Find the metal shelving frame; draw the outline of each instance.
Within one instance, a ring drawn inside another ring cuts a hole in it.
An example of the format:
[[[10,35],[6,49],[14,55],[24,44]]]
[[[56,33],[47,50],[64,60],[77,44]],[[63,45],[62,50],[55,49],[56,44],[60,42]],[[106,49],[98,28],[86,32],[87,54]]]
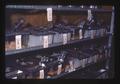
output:
[[[109,65],[111,61],[110,62],[111,58],[111,57],[112,52],[111,54],[113,46],[112,42],[113,44],[112,40],[113,42],[114,32],[114,5],[112,8],[111,23],[110,27],[110,31],[109,34],[110,32],[108,43],[109,51],[108,49],[108,54],[109,58],[106,62],[106,67],[104,67],[108,70],[110,70],[110,69]]]
[[[32,10],[33,10],[33,9],[41,11],[41,10],[46,11],[47,8],[51,7],[53,10],[54,11],[78,11],[76,12],[80,11],[83,12],[87,12],[88,9],[90,9],[92,11],[106,13],[112,13],[111,20],[110,30],[109,35],[108,45],[109,49],[109,57],[111,54],[111,48],[112,44],[111,46],[113,35],[114,35],[113,31],[114,25],[114,6],[112,10],[98,9],[84,8],[82,8],[79,6],[69,7],[65,6],[59,7],[55,5],[54,6],[52,5],[45,6],[33,5],[6,5],[6,9],[18,9],[16,10],[22,9],[19,11],[24,10],[29,10],[27,11]],[[30,52],[34,50],[40,50],[44,49],[42,48],[38,46],[39,47],[30,48],[26,49],[16,50],[12,52],[13,51],[7,52],[4,54],[7,56],[17,54],[24,52]],[[66,44],[71,44],[81,42],[87,41],[92,39],[82,39],[84,40],[74,41],[69,42]],[[111,59],[107,59],[106,64],[106,69],[109,69],[109,65],[108,67],[110,60]],[[60,45],[56,44],[58,45],[53,45],[48,48],[50,48],[54,47],[61,46],[61,43]]]
[[[53,10],[54,12],[54,10],[57,11],[78,11],[76,12],[81,11],[84,12],[82,11],[87,11],[89,9],[93,11],[100,12],[108,12],[108,13],[113,11],[109,10],[101,9],[97,8],[99,9],[91,8],[82,8],[79,6],[75,6],[71,7],[65,6],[60,7],[56,5],[46,5],[48,6],[40,5],[7,5],[6,8],[9,9],[19,9],[17,10],[21,9],[24,10],[22,9],[27,10],[33,10],[31,9],[40,10],[38,11],[42,10],[46,11],[48,7],[49,8],[52,8]]]
[[[48,48],[44,48],[40,46],[32,47],[26,48],[15,50],[6,51],[5,55],[7,56],[11,55],[18,54],[26,52],[32,52],[30,51],[40,50],[47,49],[55,47],[64,46],[64,44],[60,43],[59,44],[57,43],[58,44],[53,44],[49,45],[49,47]],[[108,35],[101,37],[97,37],[93,39],[88,38],[84,39],[75,40],[67,42],[67,44],[65,44],[65,45],[69,45],[77,43],[82,43],[86,41],[89,41],[99,39],[105,38],[109,36],[109,33]]]

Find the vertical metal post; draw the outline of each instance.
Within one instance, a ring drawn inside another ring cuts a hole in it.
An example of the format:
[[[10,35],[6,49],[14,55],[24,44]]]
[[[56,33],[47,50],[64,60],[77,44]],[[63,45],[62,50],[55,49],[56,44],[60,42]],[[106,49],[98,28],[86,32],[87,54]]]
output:
[[[114,26],[114,7],[113,5],[112,9],[111,22],[110,29],[109,33],[110,32],[108,43],[108,48],[109,46],[108,53],[108,59],[106,63],[106,69],[109,69],[109,65],[111,54],[112,43],[112,39],[114,34],[113,32]]]
[[[112,12],[111,20],[110,33],[111,35],[109,37],[108,47],[111,47],[112,37],[114,33],[113,34],[114,22],[114,7],[113,5]]]

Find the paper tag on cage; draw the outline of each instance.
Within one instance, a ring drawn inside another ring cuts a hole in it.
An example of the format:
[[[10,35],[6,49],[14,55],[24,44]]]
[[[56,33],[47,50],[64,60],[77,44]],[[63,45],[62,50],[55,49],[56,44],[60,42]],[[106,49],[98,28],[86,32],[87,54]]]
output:
[[[82,62],[82,67],[85,67],[85,59],[83,59]]]
[[[39,77],[40,79],[44,79],[44,70],[40,70],[39,73]]]
[[[92,15],[91,10],[88,10],[88,15],[87,19],[90,21],[92,19]]]
[[[93,38],[94,40],[94,30],[91,30],[90,35],[92,40]]]
[[[58,64],[58,69],[57,74],[59,75],[61,73],[62,69],[62,64],[60,64],[59,66]]]
[[[52,21],[52,8],[47,8],[47,19],[48,21]]]
[[[80,68],[82,65],[82,60],[80,60]]]
[[[74,71],[74,68],[73,61],[69,61],[70,67],[70,72]]]
[[[82,29],[80,29],[79,32],[79,39],[80,39],[84,38],[82,36]]]
[[[16,49],[21,49],[22,48],[21,39],[22,36],[20,35],[16,35],[15,37],[16,45]]]
[[[13,77],[12,79],[17,79],[17,77]]]
[[[48,36],[44,36],[43,39],[43,48],[48,48]]]
[[[67,34],[63,34],[63,44],[66,44],[67,42]]]

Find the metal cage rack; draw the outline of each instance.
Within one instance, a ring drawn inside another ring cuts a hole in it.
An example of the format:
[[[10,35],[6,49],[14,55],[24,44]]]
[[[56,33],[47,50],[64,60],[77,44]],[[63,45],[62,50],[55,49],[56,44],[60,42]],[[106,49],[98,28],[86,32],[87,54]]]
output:
[[[80,27],[78,31],[74,32],[74,29],[74,28],[67,26],[57,26],[56,31],[55,29],[54,31],[49,25],[47,32],[53,32],[52,36],[50,36],[46,32],[43,36],[37,29],[33,31],[40,33],[38,34],[33,34],[32,29],[32,28],[26,31],[27,33],[27,37],[26,38],[23,31],[22,34],[20,30],[20,32],[16,33],[16,31],[12,31],[12,33],[6,33],[5,37],[9,39],[11,38],[9,37],[13,37],[15,41],[17,47],[17,42],[23,43],[22,42],[26,42],[28,43],[24,43],[27,45],[30,40],[25,40],[28,39],[34,39],[30,41],[32,41],[36,38],[36,42],[32,42],[34,43],[35,43],[40,40],[38,38],[42,39],[40,43],[43,45],[43,46],[39,46],[20,48],[19,50],[19,45],[16,49],[5,51],[6,60],[5,58],[6,66],[6,78],[15,79],[60,79],[68,79],[72,77],[73,79],[77,78],[78,79],[91,79],[91,77],[94,79],[104,79],[109,78],[109,70],[110,72],[109,64],[112,59],[111,60],[112,46],[112,41],[114,33],[113,34],[114,22],[114,7],[112,6],[111,5],[112,9],[108,9],[100,8],[96,6],[89,6],[91,7],[85,6],[80,6],[70,5],[66,6],[60,5],[6,5],[6,16],[8,21],[10,21],[10,18],[12,14],[31,14],[43,12],[46,13],[47,9],[48,8],[52,8],[52,12],[58,14],[73,12],[73,16],[75,12],[79,14],[79,15],[83,12],[87,13],[85,14],[87,17],[88,10],[92,12],[97,15],[99,13],[111,14],[111,21],[109,25],[107,26],[108,30],[104,30],[104,27],[100,25],[100,27],[96,27],[96,29],[89,29],[85,30]],[[58,40],[62,42],[61,43],[59,42],[57,43],[51,43],[44,47],[44,42],[44,38],[48,38],[48,43],[51,39],[54,42],[55,38],[58,38],[56,39],[57,41],[60,37],[61,36],[62,36],[62,40]],[[71,36],[74,36],[74,33],[75,33],[78,32],[78,37],[80,38],[73,40]],[[19,34],[22,39],[20,40],[16,41],[16,39]],[[18,26],[22,27],[20,26],[25,22],[19,22]],[[80,28],[82,31],[82,39],[80,36]],[[7,39],[5,44],[10,43]],[[17,65],[17,63],[21,63],[21,65]],[[55,25],[52,25],[52,27],[56,27]],[[99,29],[103,27],[102,31]],[[59,34],[58,31],[62,31]],[[43,27],[43,28],[47,28],[48,27]],[[44,36],[48,35],[48,37]],[[65,36],[66,34],[66,38],[64,38]],[[65,41],[66,39],[67,37],[67,41]],[[38,56],[38,58],[34,57]],[[31,57],[30,59],[29,61],[29,57]],[[91,33],[88,35],[86,34]],[[32,45],[32,44],[31,42],[31,44],[28,45]],[[52,22],[49,23],[52,24]],[[7,22],[6,25],[8,25]],[[68,29],[66,28],[69,27]],[[94,32],[94,37],[93,35]],[[96,34],[99,33],[98,35]],[[32,37],[29,36],[31,35]],[[86,37],[84,36],[87,35]],[[24,39],[22,38],[25,37]],[[87,52],[90,51],[92,52]],[[22,67],[24,68],[19,68]]]

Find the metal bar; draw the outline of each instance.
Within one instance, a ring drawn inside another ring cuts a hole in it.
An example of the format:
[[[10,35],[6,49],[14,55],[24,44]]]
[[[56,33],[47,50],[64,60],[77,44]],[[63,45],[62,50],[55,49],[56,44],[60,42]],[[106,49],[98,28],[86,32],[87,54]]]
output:
[[[43,50],[44,48],[40,46],[35,47],[25,48],[24,49],[16,50],[6,51],[5,54],[6,56],[11,55],[22,53],[27,52],[38,50]],[[68,45],[71,44],[82,42],[89,41],[87,40],[92,40],[104,38],[108,36],[109,35],[102,37],[96,37],[95,39],[91,39],[87,38],[89,39],[85,39],[79,40],[71,41],[67,43]],[[48,47],[48,48],[59,47],[57,46],[62,46],[64,44],[53,44]]]
[[[111,20],[110,33],[113,35],[110,35],[109,42],[108,44],[110,44],[107,46],[111,47],[111,43],[112,39],[114,32],[113,34],[114,30],[113,32],[114,26],[114,6],[113,8],[113,12],[112,13]]]
[[[113,34],[114,22],[114,5],[112,9],[113,10],[112,13],[111,19],[110,32],[111,35],[109,35],[108,46],[109,47],[110,47],[108,51],[108,55],[109,57],[107,61],[106,62],[106,69],[109,69],[109,65],[110,59],[109,59],[111,56],[111,50],[112,46],[111,48],[112,44],[112,40],[114,33]]]
[[[57,11],[78,11],[76,12],[81,11],[83,11],[81,12],[86,11],[86,13],[88,9],[89,9],[93,11],[100,12],[113,12],[110,10],[99,9],[89,8],[82,8],[79,6],[75,6],[71,7],[65,6],[60,7],[56,5],[46,5],[48,6],[44,5],[7,5],[6,8],[9,9],[28,9],[26,10],[31,9],[41,10],[45,10],[49,7],[50,7],[54,10]]]

